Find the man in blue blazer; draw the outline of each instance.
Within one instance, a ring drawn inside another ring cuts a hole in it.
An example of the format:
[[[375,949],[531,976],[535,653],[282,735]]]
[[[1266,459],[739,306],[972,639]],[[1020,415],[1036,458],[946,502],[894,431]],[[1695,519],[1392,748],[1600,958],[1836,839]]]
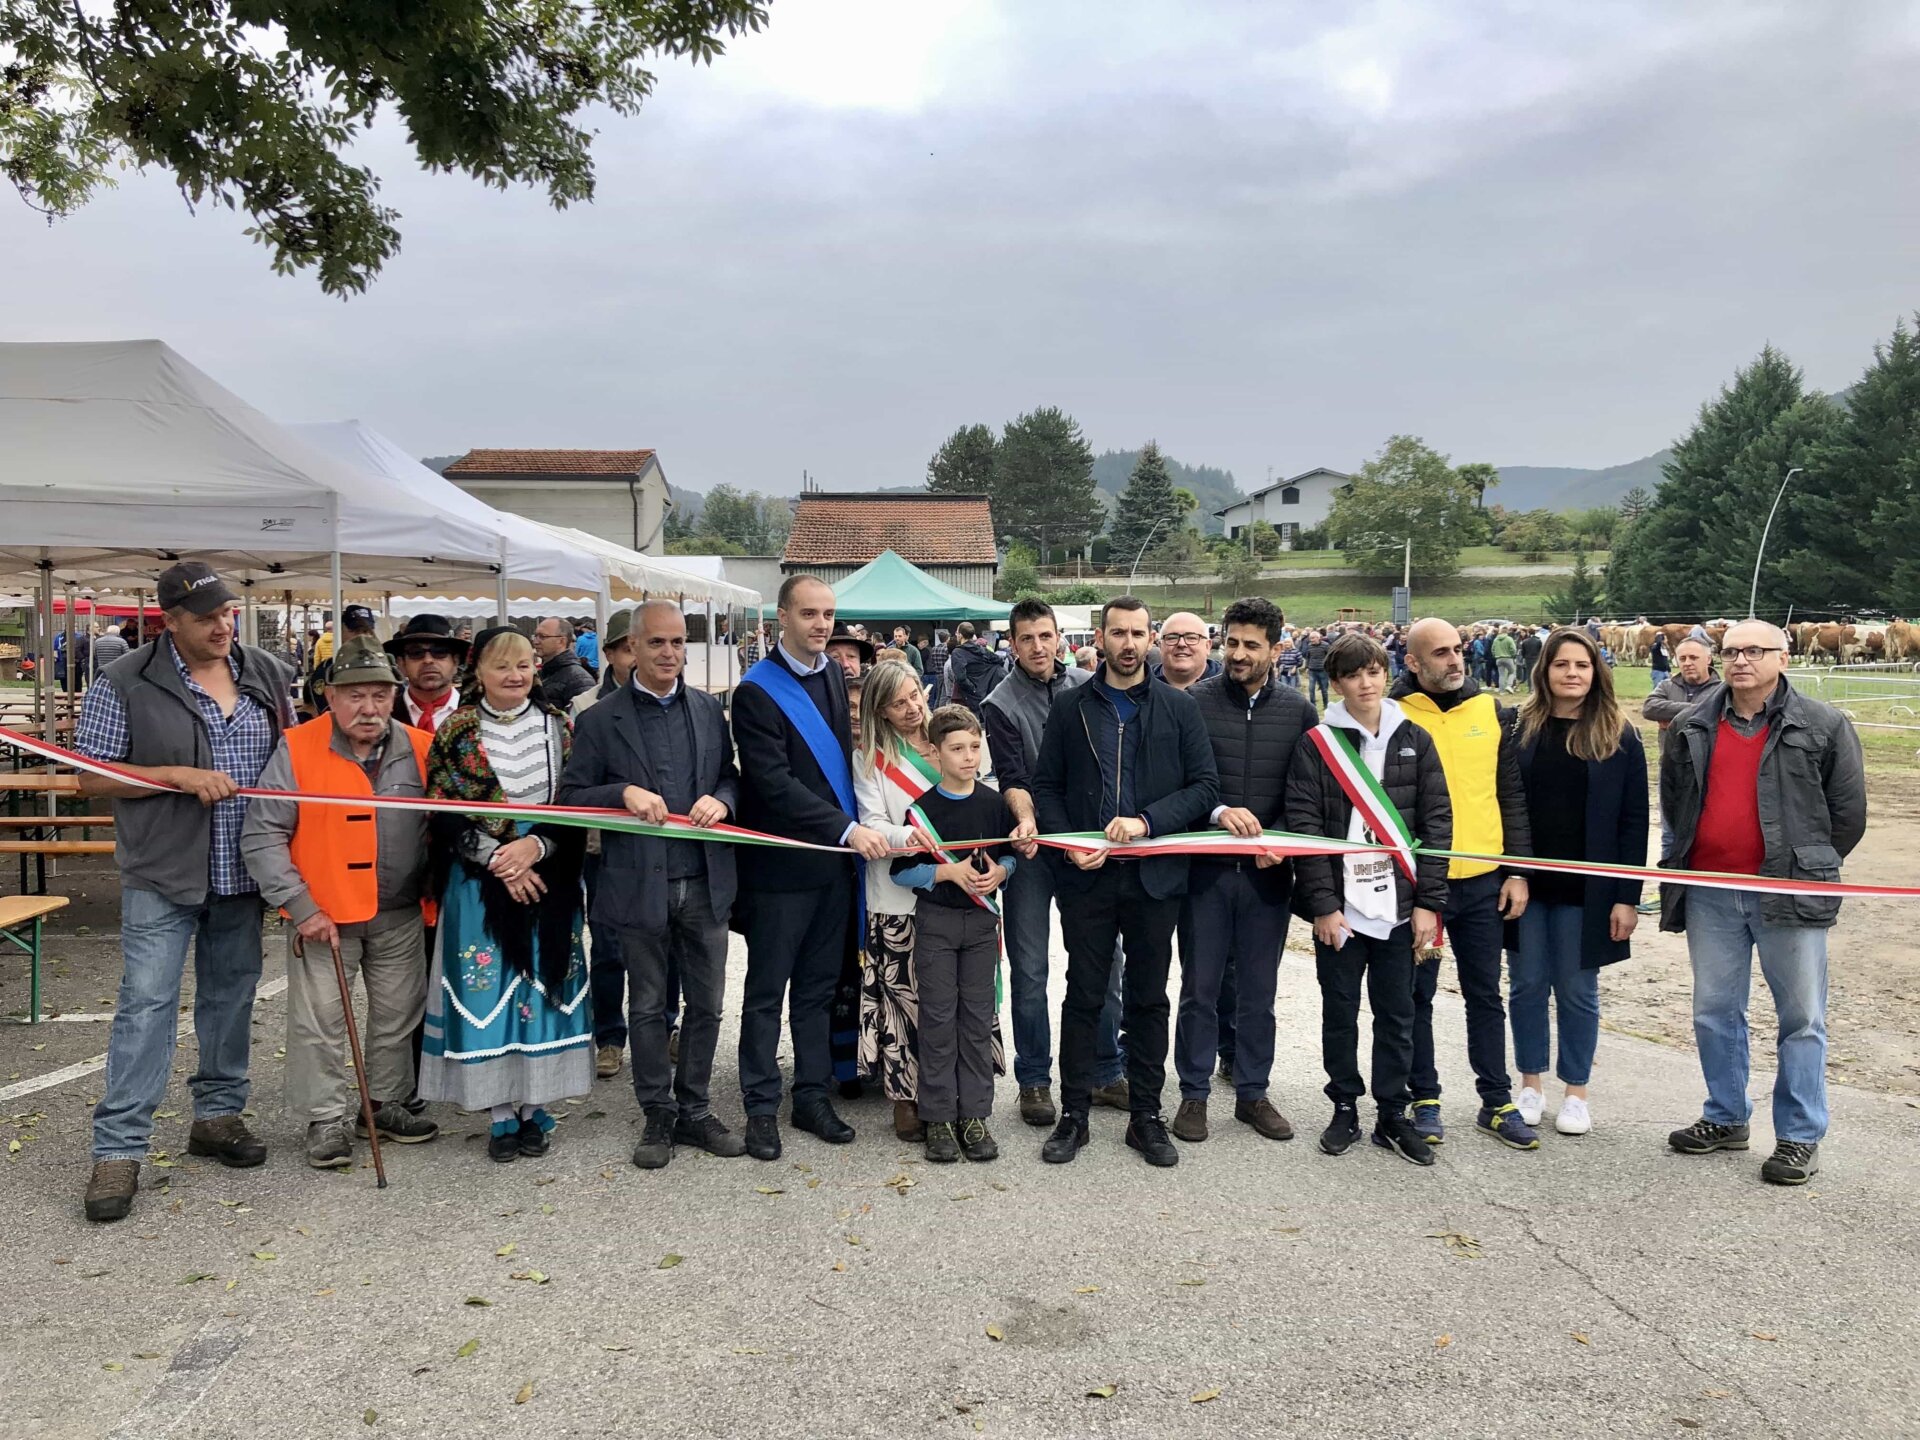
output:
[[[632,834],[604,831],[600,874],[592,904],[592,922],[615,930],[627,968],[633,1084],[646,1124],[632,1160],[643,1169],[664,1167],[676,1143],[691,1144],[719,1156],[741,1156],[745,1143],[710,1112],[709,1085],[720,1025],[730,915],[736,894],[735,854],[730,844]],[[710,827],[731,819],[738,803],[738,779],[726,716],[718,699],[683,683],[687,627],[676,604],[654,600],[639,607],[633,621],[633,680],[586,711],[578,721],[573,748],[555,798],[557,804],[624,809],[646,822],[660,824],[673,814]],[[684,1007],[677,1067],[669,1061],[665,1014],[669,964],[678,969]]]

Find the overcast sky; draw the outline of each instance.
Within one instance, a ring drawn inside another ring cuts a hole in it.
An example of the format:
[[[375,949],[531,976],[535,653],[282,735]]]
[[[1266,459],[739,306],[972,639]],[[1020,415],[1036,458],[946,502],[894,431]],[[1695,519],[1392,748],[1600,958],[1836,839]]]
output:
[[[363,298],[326,299],[309,276],[276,277],[227,211],[191,215],[160,175],[138,177],[53,229],[0,195],[7,339],[159,337],[271,414],[287,420],[362,419],[422,456],[481,446],[657,447],[672,482],[794,491],[805,468],[830,489],[918,483],[931,450],[956,426],[1055,403],[1078,417],[1096,451],[1156,439],[1178,459],[1231,468],[1247,489],[1277,471],[1357,464],[1397,430],[1417,433],[1458,460],[1594,466],[1633,460],[1671,441],[1732,371],[1772,340],[1826,390],[1851,383],[1896,319],[1920,309],[1920,2],[1714,3],[1042,3],[1038,0],[775,0],[769,32],[742,40],[711,71],[671,65],[640,117],[607,121],[596,147],[599,200],[566,213],[456,177],[422,175],[390,134],[366,149],[402,219],[403,251]]]

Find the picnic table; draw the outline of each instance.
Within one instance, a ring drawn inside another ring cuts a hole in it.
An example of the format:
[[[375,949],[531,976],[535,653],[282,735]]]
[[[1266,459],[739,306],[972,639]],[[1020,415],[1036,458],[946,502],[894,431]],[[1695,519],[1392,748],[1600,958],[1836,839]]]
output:
[[[19,948],[30,957],[30,1000],[27,1024],[39,1024],[41,1019],[41,997],[40,972],[44,917],[69,905],[69,897],[43,895],[0,897],[0,939]]]

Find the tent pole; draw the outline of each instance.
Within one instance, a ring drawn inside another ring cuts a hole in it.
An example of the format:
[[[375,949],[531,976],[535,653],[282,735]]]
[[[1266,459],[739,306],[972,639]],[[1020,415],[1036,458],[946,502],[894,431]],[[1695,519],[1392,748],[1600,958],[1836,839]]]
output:
[[[138,648],[144,641],[144,636],[146,605],[144,589],[137,589],[135,593],[136,597],[136,632],[131,648]]]
[[[331,593],[333,610],[332,615],[334,630],[334,643],[336,651],[344,637],[341,556],[337,549],[331,553],[330,564]]]
[[[509,607],[509,581],[507,561],[507,541],[503,534],[499,541],[500,561],[497,573],[495,626],[505,626],[510,624]]]
[[[605,643],[609,625],[611,608],[610,581],[603,569],[600,587],[595,597],[596,611],[596,637],[599,648],[600,664],[603,674],[609,662],[605,654]]]
[[[46,691],[47,680],[50,673],[54,610],[51,562],[43,549],[43,558],[38,563],[41,573],[40,597],[36,619],[37,640],[34,679],[35,719],[41,726],[42,738],[51,743],[54,739],[51,712],[51,703]]]
[[[250,577],[242,581],[243,593],[243,601],[241,634],[243,644],[257,647],[257,623],[254,606],[253,579]]]
[[[79,687],[78,667],[75,663],[76,653],[74,647],[75,627],[76,588],[73,581],[69,580],[65,582],[65,618],[64,622],[66,670],[67,678],[64,688],[69,708]]]
[[[87,674],[86,678],[87,686],[91,687],[97,672],[94,656],[96,647],[94,643],[98,638],[99,608],[97,592],[88,599],[89,611],[88,634],[89,640]]]
[[[294,603],[292,589],[283,591],[284,617],[282,639],[282,648],[285,653],[295,658],[296,672],[299,668],[299,658],[302,653],[301,646],[304,640],[304,632],[296,636],[294,629]]]
[[[714,612],[713,602],[710,594],[705,605],[706,627],[705,652],[706,656],[705,688],[711,693],[713,690]]]

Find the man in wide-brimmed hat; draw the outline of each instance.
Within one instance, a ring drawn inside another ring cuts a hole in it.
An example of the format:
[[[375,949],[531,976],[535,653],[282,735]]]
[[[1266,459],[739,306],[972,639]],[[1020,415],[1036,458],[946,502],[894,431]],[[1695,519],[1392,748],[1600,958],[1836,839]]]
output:
[[[874,664],[877,652],[871,641],[856,633],[843,622],[837,624],[826,646],[827,655],[841,666],[848,678],[861,675]]]
[[[426,613],[412,616],[386,644],[385,650],[397,663],[403,684],[396,687],[392,714],[395,719],[433,734],[461,703],[455,680],[469,653],[470,643],[456,635],[447,617]]]
[[[357,1105],[347,1067],[345,1018],[330,951],[336,941],[349,974],[359,968],[368,1000],[363,1051],[379,1135],[402,1144],[434,1139],[438,1127],[401,1104],[415,1089],[411,1036],[424,1014],[422,879],[426,861],[427,817],[423,812],[261,799],[251,805],[241,839],[242,854],[267,903],[280,908],[303,944],[288,956],[287,1092],[290,1109],[307,1121],[307,1159],[316,1168],[351,1167]],[[389,657],[371,636],[351,636],[333,661],[327,713],[286,733],[261,776],[262,788],[319,794],[418,797],[424,795],[429,739],[424,731],[394,723],[394,692],[400,684]]]

